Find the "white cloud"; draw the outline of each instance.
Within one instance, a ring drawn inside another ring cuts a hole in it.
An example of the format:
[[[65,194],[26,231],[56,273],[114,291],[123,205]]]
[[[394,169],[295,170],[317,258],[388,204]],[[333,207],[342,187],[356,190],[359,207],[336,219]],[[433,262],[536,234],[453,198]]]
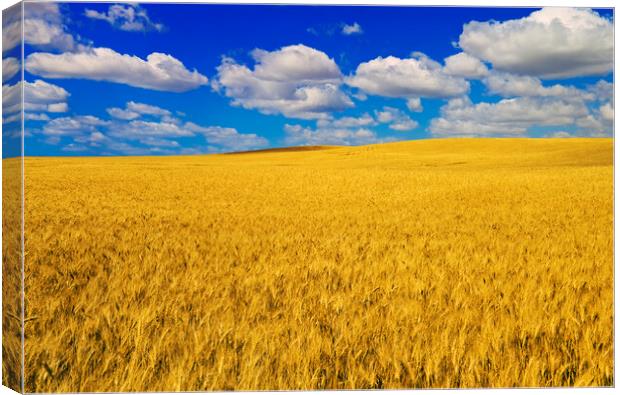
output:
[[[559,138],[567,138],[574,137],[572,134],[566,131],[558,131],[551,133],[546,137]]]
[[[380,96],[410,98],[417,97],[445,98],[464,94],[469,91],[469,84],[466,80],[446,74],[440,64],[422,54],[417,53],[408,59],[402,59],[391,56],[385,58],[381,57],[359,65],[354,75],[347,78],[346,81],[349,85],[363,90],[367,93]]]
[[[253,71],[246,66],[238,64],[232,58],[224,58],[218,69],[217,78],[213,85],[215,90],[223,90],[226,96],[233,99],[232,104],[249,109],[256,109],[266,114],[281,114],[293,118],[312,119],[326,117],[328,113],[345,109],[354,106],[350,98],[339,89],[342,78],[338,65],[324,53],[303,45],[293,45],[270,52],[258,49],[253,51],[252,55],[256,63]]]
[[[66,101],[70,94],[63,88],[53,84],[40,80],[36,80],[33,82],[24,81],[24,112],[46,112],[55,113],[68,111],[68,105]],[[20,119],[19,113],[22,108],[22,82],[11,85],[5,84],[2,88],[3,123],[13,122]],[[26,117],[27,120],[32,118]]]
[[[614,90],[613,83],[608,82],[604,80],[600,80],[595,84],[588,86],[587,91],[595,95],[596,100],[603,102],[612,101],[613,99]]]
[[[347,35],[362,34],[363,30],[361,26],[356,22],[354,22],[354,23],[350,25],[348,24],[344,24],[341,31],[342,34]]]
[[[452,99],[440,109],[441,116],[432,120],[429,129],[433,135],[438,137],[455,136],[490,136],[525,135],[530,127],[538,126],[574,125],[579,117],[583,117],[588,114],[588,110],[583,101],[563,98],[535,97],[521,97],[510,99],[504,99],[496,103],[489,103],[485,102],[474,104],[467,98]]]
[[[52,136],[47,138],[43,141],[47,144],[54,145],[58,144],[61,140],[61,138],[57,136]]]
[[[502,22],[483,22],[473,21],[465,25],[459,40],[460,47],[466,52],[478,58],[492,63],[495,69],[512,73],[536,76],[542,78],[567,78],[577,76],[608,74],[613,69],[613,23],[589,9],[583,9],[552,7],[536,11],[524,18]]]
[[[223,148],[226,150],[246,150],[264,147],[269,144],[268,140],[255,134],[239,133],[235,128],[216,126],[203,127],[190,122],[185,124],[189,130],[203,135],[208,144],[215,145]]]
[[[80,136],[89,133],[97,132],[99,127],[106,125],[110,122],[89,115],[81,116],[63,117],[54,119],[45,124],[42,131],[46,136]]]
[[[75,142],[82,143],[86,143],[92,146],[101,146],[105,142],[109,140],[107,136],[102,133],[98,131],[94,131],[87,135],[81,136],[76,136],[74,139]]]
[[[379,143],[398,140],[393,136],[380,138],[372,128],[380,123],[387,124],[390,129],[400,131],[408,131],[416,128],[419,124],[399,109],[385,106],[381,111],[375,111],[375,118],[366,112],[356,117],[349,117],[318,119],[315,128],[294,124],[286,124],[284,130],[286,134],[285,144],[290,145],[359,145]]]
[[[21,111],[22,107],[22,91],[21,82],[12,85],[6,84],[2,85],[2,98],[3,116],[9,115]]]
[[[386,140],[381,139],[372,131],[366,128],[356,128],[352,129],[346,128],[333,128],[329,127],[325,128],[320,127],[314,129],[297,125],[286,124],[284,128],[286,135],[285,144],[292,146],[301,145],[360,145],[378,143]]]
[[[173,140],[164,139],[152,137],[146,137],[148,138],[141,139],[139,140],[141,144],[158,147],[166,147],[171,148],[180,146],[179,143]]]
[[[338,83],[341,78],[341,73],[335,62],[324,53],[315,49],[302,45],[291,45],[271,52],[260,49],[255,49],[251,54],[256,63],[253,74],[256,78],[268,81],[287,82],[294,81],[300,83]]]
[[[3,115],[2,123],[5,124],[13,122],[20,121],[21,119],[21,113],[15,113],[7,116]]]
[[[114,125],[110,129],[109,136],[122,139],[137,140],[146,145],[152,146],[173,148],[174,147],[182,147],[179,143],[170,139],[181,137],[192,137],[198,134],[203,136],[208,144],[217,146],[224,150],[244,150],[261,147],[268,145],[268,141],[264,138],[254,134],[239,133],[236,129],[227,127],[215,126],[200,126],[192,122],[188,122],[182,125],[166,122],[151,122],[136,120],[123,125]]]
[[[359,90],[351,95],[351,96],[360,101],[365,101],[369,98],[368,97],[363,91]]]
[[[68,111],[68,105],[66,102],[70,94],[62,87],[40,80],[35,80],[33,83],[25,81],[24,92],[24,101],[25,111],[36,111],[59,112],[64,112]]]
[[[363,34],[364,32],[361,25],[359,23],[355,22],[348,24],[344,22],[337,23],[325,23],[313,26],[306,29],[307,32],[313,35],[318,36],[326,36],[331,37],[337,34],[341,34],[346,36],[359,35]]]
[[[140,117],[139,113],[116,107],[112,107],[107,109],[106,110],[110,116],[117,119],[126,120],[132,120],[136,119]]]
[[[358,117],[343,117],[336,119],[321,119],[317,120],[317,125],[321,127],[342,128],[351,128],[377,125],[377,121],[371,116],[367,112]]]
[[[586,134],[596,136],[610,136],[613,134],[614,118],[614,107],[612,102],[608,102],[595,109],[585,116],[578,118],[576,124],[580,127],[583,134]]]
[[[521,76],[512,74],[492,71],[483,81],[490,93],[497,94],[506,97],[529,96],[554,96],[559,97],[563,96],[580,97],[590,100],[594,99],[594,96],[588,92],[582,91],[571,86],[565,86],[558,84],[548,87],[543,86],[541,80],[535,77],[527,76]]]
[[[355,131],[351,129],[366,129],[377,125],[381,123],[387,124],[390,129],[398,131],[407,131],[412,130],[418,127],[418,123],[403,112],[397,108],[385,106],[382,110],[375,111],[375,118],[366,112],[361,115],[356,117],[351,116],[338,118],[332,118],[318,119],[316,123],[318,131],[324,134],[333,131],[340,133],[345,129],[350,129],[349,136]]]
[[[23,23],[24,39],[25,43],[43,49],[67,51],[73,50],[76,46],[75,40],[71,34],[67,33],[63,21],[58,4],[52,3],[37,3],[29,2],[24,4],[24,14]],[[3,52],[6,52],[16,47],[21,41],[22,26],[21,9],[11,8],[8,12],[4,14],[3,23]]]
[[[149,148],[137,147],[129,143],[115,140],[111,140],[105,143],[106,149],[110,150],[109,155],[120,153],[124,155],[147,155],[151,154],[172,153],[172,152],[163,150],[161,147],[151,147]]]
[[[24,41],[29,44],[45,49],[58,49],[63,51],[72,50],[75,46],[74,38],[69,34],[64,32],[63,27],[49,22],[42,19],[24,19]],[[32,5],[36,3],[28,3]]]
[[[42,53],[35,53],[28,56],[25,63],[26,70],[30,73],[50,78],[80,78],[121,83],[136,87],[161,91],[183,92],[197,88],[208,83],[208,79],[196,70],[190,71],[178,60],[170,55],[159,53],[152,53],[144,60],[136,56],[120,54],[110,48],[93,48],[77,53],[64,53],[60,54]]]
[[[602,105],[599,110],[603,120],[612,123],[614,119],[614,109],[612,104],[611,103],[607,103],[603,105]]]
[[[484,77],[488,74],[488,69],[480,60],[466,53],[462,52],[455,55],[445,58],[444,62],[445,62],[444,70],[447,74],[466,78],[477,79]]]
[[[50,119],[48,115],[44,113],[27,113],[25,114],[25,118],[26,120],[37,121],[49,121]]]
[[[605,128],[602,118],[596,115],[598,114],[592,114],[590,113],[585,116],[581,117],[576,121],[576,125],[586,130],[599,130]]]
[[[82,145],[74,144],[75,143],[70,143],[60,149],[63,151],[70,152],[82,152],[88,150],[88,148]]]
[[[21,42],[22,28],[22,4],[20,3],[2,11],[2,46],[3,54],[15,48]]]
[[[136,32],[155,31],[160,31],[164,30],[164,25],[152,22],[145,9],[133,4],[125,5],[116,4],[109,6],[107,12],[99,12],[88,8],[85,12],[85,16],[92,19],[104,20],[114,27],[124,31]]]
[[[129,101],[126,105],[127,110],[135,112],[140,114],[158,116],[162,117],[171,115],[170,111],[157,106],[131,101]]]
[[[165,120],[169,122],[173,121],[170,111],[156,106],[132,101],[128,101],[125,109],[114,107],[106,110],[112,117],[124,120],[133,120],[138,118],[143,115],[150,115],[160,117],[167,117]]]
[[[178,154],[186,151],[182,144],[175,139],[194,137],[198,135],[203,136],[208,145],[217,151],[244,150],[263,147],[269,144],[268,140],[255,134],[239,133],[235,128],[216,126],[200,126],[191,122],[182,123],[179,119],[171,117],[168,110],[152,105],[130,101],[125,109],[115,108],[107,109],[113,114],[117,110],[124,112],[130,112],[135,111],[136,116],[149,115],[156,117],[156,121],[118,117],[113,120],[107,121],[91,115],[84,115],[63,117],[50,120],[44,113],[36,116],[37,120],[49,120],[39,132],[46,136],[49,144],[58,144],[63,137],[72,140],[68,149],[72,150],[77,147],[87,149],[91,147],[103,147],[111,154],[145,155],[150,154]],[[148,147],[135,146],[136,142]]]
[[[47,105],[47,111],[51,113],[62,113],[67,112],[69,107],[67,103],[53,103]],[[28,108],[28,106],[27,105],[26,109],[31,111],[33,110],[37,110],[41,111],[45,109],[40,107],[34,108]]]
[[[421,112],[423,111],[423,107],[421,103],[421,99],[416,97],[414,98],[409,98],[407,101],[407,107],[410,111],[415,112]]]
[[[389,128],[393,130],[400,131],[409,131],[414,129],[418,127],[418,123],[412,119],[399,109],[393,107],[385,106],[379,111],[375,111],[376,117],[379,122],[389,124]]]
[[[389,125],[389,128],[393,130],[400,131],[410,131],[417,128],[419,126],[417,122],[409,118],[405,118],[407,119],[400,119],[393,123]]]
[[[20,70],[20,63],[18,59],[13,57],[10,57],[2,59],[2,79],[3,83],[9,80],[17,74]]]
[[[139,139],[149,137],[171,138],[172,137],[190,137],[195,134],[187,128],[172,122],[149,121],[139,120],[134,120],[127,123],[121,123],[113,124],[109,133],[108,134],[113,137],[132,139]]]

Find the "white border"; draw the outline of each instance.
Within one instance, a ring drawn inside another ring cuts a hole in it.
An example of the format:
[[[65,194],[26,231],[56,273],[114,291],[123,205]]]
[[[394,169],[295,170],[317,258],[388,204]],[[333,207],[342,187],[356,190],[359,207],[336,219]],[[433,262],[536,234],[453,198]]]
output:
[[[146,0],[139,3],[184,3],[239,4],[292,4],[339,5],[369,5],[422,6],[517,7],[566,6],[575,7],[602,8],[615,8],[614,0],[554,0],[532,1],[504,0],[500,3],[496,0],[479,0],[475,1],[461,0],[442,1],[434,0],[389,0],[385,1],[373,0],[249,0],[236,1],[216,0],[201,1],[197,0],[171,1],[162,0]],[[531,388],[527,389],[472,389],[458,390],[454,389],[438,390],[419,390],[423,391],[439,391],[443,394],[458,394],[464,391],[468,393],[482,393],[490,395],[509,394],[534,394],[542,392],[557,394],[616,394],[615,388],[554,388],[548,389]],[[619,314],[617,294],[615,292],[614,305],[614,327],[618,327]],[[614,237],[614,284],[618,274],[617,267],[618,251],[616,247],[616,241]],[[410,394],[414,390],[381,390],[392,395],[401,395]],[[68,2],[98,3],[108,3],[129,2],[131,1],[70,1]],[[279,392],[265,391],[267,392],[244,392],[244,394],[253,395],[278,394]],[[619,365],[619,351],[614,347],[615,358],[614,363],[615,373]],[[0,395],[16,394],[11,390],[0,385]],[[17,3],[17,1],[3,1],[1,8],[5,9]],[[620,150],[614,139],[614,158],[618,157]],[[618,197],[614,192],[614,218],[616,218],[616,212]],[[326,395],[333,395],[342,391],[320,391]],[[614,235],[618,234],[619,224],[614,220]],[[614,186],[617,185],[618,179],[614,164]],[[616,102],[615,75],[616,70],[614,66],[614,102]],[[614,65],[618,60],[618,51],[614,52]],[[617,130],[618,118],[614,118],[614,131]],[[618,29],[614,30],[614,39],[617,43]],[[371,391],[359,390],[354,393],[371,393]],[[159,393],[175,395],[179,393]],[[0,166],[0,179],[3,171]],[[3,146],[0,138],[0,148]],[[618,376],[615,374],[615,384]],[[24,0],[30,2],[36,0]],[[147,393],[134,393],[138,394],[149,394]],[[2,113],[0,108],[0,119]],[[0,195],[0,206],[2,200]],[[614,336],[616,332],[614,328]]]
[[[465,0],[386,0],[306,0],[241,0],[237,1],[231,0],[180,0],[176,1],[164,0],[150,0],[138,1],[126,0],[122,1],[104,0],[99,1],[95,0],[67,0],[63,1],[53,0],[23,0],[26,2],[56,2],[79,3],[139,3],[143,4],[154,3],[175,3],[180,4],[184,3],[205,4],[278,4],[322,5],[368,5],[387,6],[391,5],[398,6],[458,6],[481,7],[520,7],[539,8],[545,6],[584,7],[591,8],[615,8],[614,0],[544,0],[538,1],[526,0],[522,1],[514,0],[504,0],[500,1],[486,0],[473,1]],[[6,5],[2,5],[3,10],[18,1],[12,1]]]

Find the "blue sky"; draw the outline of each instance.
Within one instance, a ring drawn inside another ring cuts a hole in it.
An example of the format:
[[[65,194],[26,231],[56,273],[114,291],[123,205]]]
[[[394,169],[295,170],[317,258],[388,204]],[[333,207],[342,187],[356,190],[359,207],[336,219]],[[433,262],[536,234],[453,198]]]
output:
[[[427,138],[460,137],[539,137],[610,136],[613,132],[613,23],[611,10],[503,8],[200,5],[186,4],[26,3],[24,18],[33,29],[25,32],[25,155],[153,155],[210,153],[296,145],[355,145]],[[14,102],[19,86],[19,49],[12,35],[20,18],[7,12],[3,24],[3,156],[13,156],[18,148],[19,115]]]

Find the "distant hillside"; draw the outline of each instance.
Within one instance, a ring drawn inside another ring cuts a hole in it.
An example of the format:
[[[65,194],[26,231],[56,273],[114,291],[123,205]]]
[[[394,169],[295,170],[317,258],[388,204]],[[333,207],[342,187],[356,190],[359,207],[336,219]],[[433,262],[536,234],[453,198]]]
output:
[[[246,154],[263,153],[291,152],[300,151],[314,151],[330,149],[339,148],[338,146],[325,146],[318,145],[314,146],[300,146],[286,147],[265,149],[255,150],[242,151],[238,151],[226,153],[226,155]]]

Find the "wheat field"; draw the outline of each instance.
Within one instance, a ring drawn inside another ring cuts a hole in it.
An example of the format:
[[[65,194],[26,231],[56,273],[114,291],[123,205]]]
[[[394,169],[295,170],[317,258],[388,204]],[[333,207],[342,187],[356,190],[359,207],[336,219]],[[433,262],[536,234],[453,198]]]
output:
[[[550,386],[613,386],[613,140],[605,139],[445,139],[350,147],[331,147],[242,154],[175,157],[25,158],[26,241],[25,390],[31,392],[403,388]]]
[[[21,259],[21,208],[22,204],[21,197],[21,158],[2,160],[2,384],[16,391],[20,391],[22,354],[22,329],[21,322],[22,318],[21,299],[22,264]]]

